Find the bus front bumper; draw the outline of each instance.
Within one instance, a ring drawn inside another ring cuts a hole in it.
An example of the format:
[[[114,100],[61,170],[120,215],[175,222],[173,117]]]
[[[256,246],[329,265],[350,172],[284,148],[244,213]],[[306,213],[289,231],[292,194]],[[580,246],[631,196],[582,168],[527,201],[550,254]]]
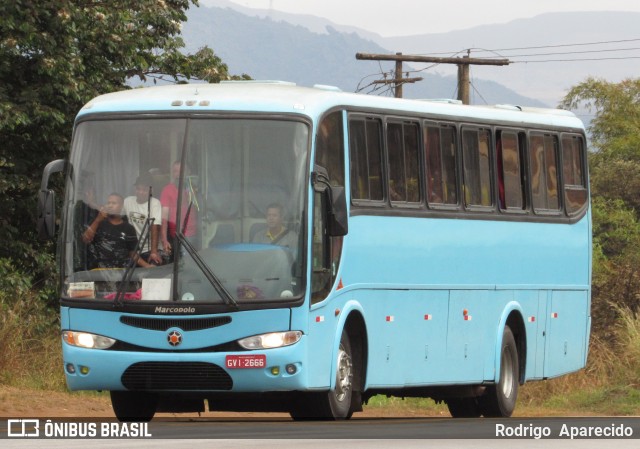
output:
[[[241,392],[289,391],[305,389],[305,378],[303,355],[304,338],[297,343],[286,347],[257,351],[209,353],[199,352],[138,352],[116,351],[82,348],[63,343],[63,362],[67,383],[70,390],[104,390],[181,391],[218,391]]]

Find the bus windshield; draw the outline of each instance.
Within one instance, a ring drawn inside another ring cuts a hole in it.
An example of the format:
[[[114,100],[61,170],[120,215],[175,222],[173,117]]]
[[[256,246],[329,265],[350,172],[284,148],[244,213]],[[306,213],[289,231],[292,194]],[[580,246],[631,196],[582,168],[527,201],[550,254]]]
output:
[[[76,126],[69,170],[63,240],[63,298],[68,300],[133,302],[137,300],[221,304],[292,300],[303,293],[304,213],[307,157],[310,143],[308,124],[300,121],[260,117],[234,118],[205,117],[191,118],[128,117],[83,120]]]

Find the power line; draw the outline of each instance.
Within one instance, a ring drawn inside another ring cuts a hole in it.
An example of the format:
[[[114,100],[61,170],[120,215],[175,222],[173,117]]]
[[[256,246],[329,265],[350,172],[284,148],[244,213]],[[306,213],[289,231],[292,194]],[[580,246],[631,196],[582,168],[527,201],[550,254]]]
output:
[[[622,48],[610,49],[590,50],[581,51],[565,52],[559,52],[537,53],[523,54],[515,55],[509,54],[504,56],[513,57],[532,57],[543,56],[562,55],[566,55],[598,53],[616,52],[627,51],[631,51],[640,50],[640,47],[633,47],[631,48]]]
[[[617,57],[595,58],[585,58],[563,59],[537,60],[513,60],[509,62],[514,63],[526,63],[524,64],[533,63],[538,63],[561,62],[572,62],[595,61],[622,60],[640,59],[640,56],[629,56],[627,57]]]
[[[474,92],[484,101],[484,103],[488,105],[489,104],[485,98],[482,95],[479,90],[478,90],[473,82],[471,82],[471,88],[472,86]]]
[[[566,44],[559,44],[539,46],[516,47],[508,48],[489,49],[479,48],[470,48],[471,51],[490,52],[514,51],[517,50],[527,50],[551,48],[559,48],[577,46],[600,45],[617,43],[640,42],[640,38],[633,39],[629,39],[605,41],[589,42]],[[457,50],[455,51],[449,51],[425,53],[421,55],[455,55],[462,52]]]
[[[640,38],[616,40],[533,46],[492,49],[472,48],[461,51],[439,52],[424,54],[417,54],[409,57],[400,54],[386,56],[380,55],[368,55],[362,58],[356,55],[356,59],[371,59],[378,60],[380,70],[378,74],[367,75],[361,79],[355,91],[360,92],[370,87],[369,93],[378,92],[378,96],[390,93],[394,84],[401,91],[402,84],[414,81],[408,78],[410,73],[424,72],[443,63],[458,64],[465,59],[470,62],[470,51],[493,53],[506,59],[500,60],[480,57],[472,58],[473,63],[483,65],[505,65],[511,63],[523,64],[542,63],[590,62],[640,59],[640,56],[584,58],[546,59],[530,59],[508,60],[507,57],[526,58],[567,55],[576,55],[630,51],[640,50],[640,47],[599,49],[576,51],[535,53],[512,55],[504,55],[497,53],[521,50],[528,50],[562,48],[640,42]],[[434,63],[421,69],[406,71],[407,81],[399,78],[397,65],[394,79],[394,71],[383,71],[381,60],[394,61],[431,62]],[[361,87],[364,80],[373,76],[382,76],[384,81],[373,81]],[[472,89],[486,102],[474,84],[470,82]],[[468,53],[464,59],[455,56],[464,52]],[[449,58],[437,58],[432,55],[449,55]]]
[[[640,41],[640,37],[636,39],[628,39],[622,40],[604,41],[592,42],[569,44],[562,44],[541,46],[521,47],[508,48],[500,49],[486,50],[489,51],[502,51],[525,50],[535,49],[554,48],[558,48],[576,46],[601,45],[615,43],[636,42]]]

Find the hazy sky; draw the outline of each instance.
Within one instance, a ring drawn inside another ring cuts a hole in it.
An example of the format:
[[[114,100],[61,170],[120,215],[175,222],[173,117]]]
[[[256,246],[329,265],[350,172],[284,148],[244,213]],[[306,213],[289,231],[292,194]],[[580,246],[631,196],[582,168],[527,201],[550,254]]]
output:
[[[640,12],[640,1],[636,0],[254,0],[253,0],[230,0],[245,7],[264,9],[272,8],[284,12],[314,15],[328,19],[337,24],[356,26],[386,36],[393,36],[441,32],[469,28],[478,25],[507,22],[514,19],[531,17],[547,12],[576,11],[629,11]]]

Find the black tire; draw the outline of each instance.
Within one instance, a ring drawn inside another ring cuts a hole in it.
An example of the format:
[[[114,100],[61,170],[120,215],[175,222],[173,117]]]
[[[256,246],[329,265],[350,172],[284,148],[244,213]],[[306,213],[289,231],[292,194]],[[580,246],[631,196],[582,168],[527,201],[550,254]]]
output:
[[[512,332],[509,326],[505,326],[503,335],[500,355],[501,359],[499,379],[497,383],[488,387],[483,396],[479,398],[479,403],[482,414],[486,417],[510,417],[515,409],[519,384],[519,362],[517,346]]]
[[[157,396],[151,393],[145,392],[115,391],[110,392],[112,407],[118,420],[122,422],[147,422],[151,420],[155,414],[157,403]]]
[[[453,418],[476,418],[481,416],[480,408],[476,397],[465,397],[461,398],[451,398],[446,400],[447,405],[450,413]]]
[[[336,372],[336,384],[334,389],[324,393],[313,393],[301,395],[293,406],[290,412],[291,417],[295,420],[341,420],[351,418],[354,408],[352,404],[354,397],[359,397],[353,393],[353,384],[354,370],[351,346],[347,333],[343,331],[341,338],[337,359]]]

